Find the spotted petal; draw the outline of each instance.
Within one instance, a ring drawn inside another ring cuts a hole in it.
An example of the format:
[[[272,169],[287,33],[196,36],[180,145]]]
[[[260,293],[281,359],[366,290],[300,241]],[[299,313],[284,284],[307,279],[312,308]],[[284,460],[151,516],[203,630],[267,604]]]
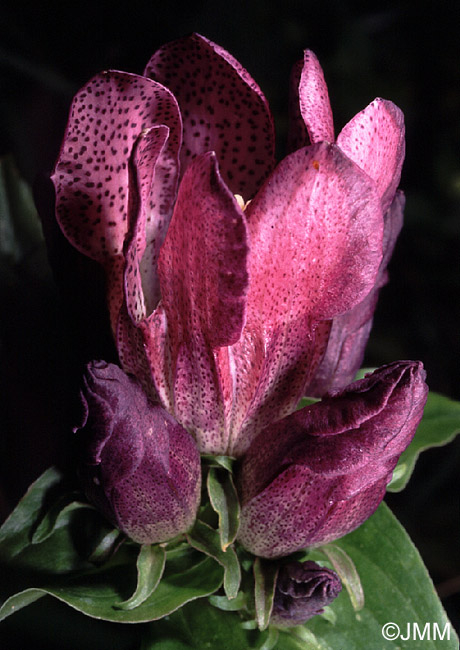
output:
[[[316,56],[311,50],[305,50],[303,61],[299,61],[294,67],[291,76],[290,118],[289,141],[289,151],[294,150],[308,143],[307,132],[309,139],[312,144],[324,141],[331,143],[335,141],[333,119],[327,87],[322,69]]]
[[[388,274],[386,269],[392,254],[397,237],[402,227],[403,215],[405,200],[402,192],[397,192],[392,204],[384,218],[383,256],[374,287],[364,300],[349,311],[334,318],[326,352],[312,381],[306,390],[306,394],[312,396],[321,396],[327,391],[341,389],[348,385],[354,378],[363,361],[365,348],[369,337],[380,290],[387,282]]]
[[[241,339],[232,349],[236,371],[236,399],[239,410],[234,414],[233,431],[229,453],[241,455],[261,428],[292,411],[306,383],[316,369],[327,341],[329,324],[319,324],[347,311],[362,300],[374,285],[381,258],[383,219],[375,184],[334,145],[321,143],[293,153],[283,161],[247,209],[251,250],[249,272],[251,280],[249,293],[247,322]]]
[[[247,200],[253,196],[274,165],[274,128],[268,104],[261,90],[249,74],[226,50],[197,33],[162,46],[150,59],[144,74],[167,86],[174,94],[180,104],[184,127],[183,147],[181,153],[181,166],[183,173],[194,156],[209,151],[216,151],[222,177],[234,193],[242,195]]]
[[[404,118],[400,109],[390,101],[377,98],[362,111],[355,116],[343,129],[336,140],[339,147],[375,181],[382,198],[382,208],[385,213],[393,199],[399,183],[405,152],[405,137]]]
[[[239,490],[242,507],[239,540],[251,552],[266,557],[282,556],[309,546],[323,544],[338,538],[355,528],[371,515],[381,501],[399,456],[409,444],[421,419],[427,394],[424,369],[419,362],[400,361],[379,369],[372,375],[351,385],[343,391],[295,413],[264,431],[254,442],[243,460],[239,476]]]
[[[159,257],[159,268],[162,302],[153,316],[155,332],[151,342],[157,347],[152,351],[152,366],[165,368],[171,374],[164,376],[162,389],[169,384],[173,397],[175,418],[195,435],[201,452],[222,453],[226,444],[224,389],[229,383],[229,378],[221,374],[230,372],[229,364],[218,363],[219,347],[232,345],[239,338],[245,317],[245,302],[248,279],[246,267],[247,246],[245,218],[234,197],[220,178],[215,154],[209,153],[197,157],[190,166],[181,183],[173,217]],[[163,347],[158,344],[158,331],[162,329],[162,323],[166,323]]]
[[[159,302],[160,292],[157,268],[158,255],[166,234],[175,198],[178,174],[178,161],[168,144],[170,132],[167,126],[155,126],[142,132],[135,144],[129,165],[129,211],[130,231],[125,250],[126,266],[124,274],[124,303],[118,320],[117,337],[117,345],[121,362],[125,371],[134,375],[140,380],[148,394],[154,396],[151,370],[145,348],[142,333],[138,327],[152,312]]]
[[[168,145],[173,156],[177,154],[180,143],[180,118],[176,101],[169,91],[156,82],[136,75],[114,71],[109,71],[96,76],[78,92],[73,102],[64,140],[52,178],[56,189],[56,215],[62,230],[71,243],[81,252],[105,266],[109,284],[109,297],[112,325],[115,330],[122,297],[123,245],[128,228],[128,163],[134,143],[143,130],[157,124],[166,124],[171,130]]]

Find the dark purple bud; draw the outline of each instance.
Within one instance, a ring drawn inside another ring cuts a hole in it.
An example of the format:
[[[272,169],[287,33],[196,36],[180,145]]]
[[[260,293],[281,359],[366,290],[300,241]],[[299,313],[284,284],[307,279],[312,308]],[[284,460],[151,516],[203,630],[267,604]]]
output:
[[[87,365],[81,397],[84,413],[80,427],[84,443],[84,456],[80,474],[88,497],[109,520],[136,542],[144,544],[163,542],[189,530],[195,519],[200,497],[201,476],[199,452],[191,435],[184,429],[161,407],[152,405],[138,383],[127,375],[117,366],[101,361],[94,361]]]
[[[254,441],[243,458],[239,471],[238,487],[242,509],[238,539],[245,548],[256,555],[268,558],[284,556],[306,547],[315,547],[336,539],[356,528],[372,514],[382,500],[399,457],[409,444],[421,419],[427,395],[424,370],[420,362],[401,361],[383,367],[361,380],[350,384],[345,390],[327,395],[320,401],[296,412],[265,429]]]
[[[325,606],[329,605],[338,595],[342,588],[341,582],[337,574],[332,570],[321,567],[316,563],[312,561],[299,562],[293,561],[281,567],[276,582],[273,608],[270,623],[279,626],[293,626],[302,624],[314,616],[323,612]]]

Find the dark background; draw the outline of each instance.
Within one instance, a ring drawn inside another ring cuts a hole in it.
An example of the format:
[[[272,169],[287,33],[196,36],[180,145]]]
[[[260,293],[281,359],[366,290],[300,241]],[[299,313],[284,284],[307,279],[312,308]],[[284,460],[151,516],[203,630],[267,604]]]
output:
[[[315,51],[323,66],[329,88],[337,131],[377,95],[393,100],[406,113],[407,155],[401,185],[407,197],[405,226],[390,266],[391,282],[382,292],[365,364],[373,367],[397,359],[421,359],[425,364],[431,389],[460,400],[460,161],[460,76],[459,45],[460,23],[457,3],[435,1],[371,3],[354,1],[234,0],[194,1],[185,6],[177,3],[130,1],[122,5],[99,2],[27,2],[17,0],[2,7],[0,29],[0,154],[12,153],[22,175],[32,184],[37,173],[52,168],[61,140],[73,93],[94,74],[107,67],[139,73],[158,45],[195,30],[227,48],[252,74],[269,100],[276,122],[279,159],[284,153],[287,119],[287,94],[289,70],[307,46]],[[45,267],[42,251],[34,251],[29,260],[1,281],[0,386],[4,406],[0,420],[6,432],[0,445],[2,475],[0,501],[3,516],[13,507],[31,481],[66,452],[73,392],[78,384],[78,365],[82,352],[74,326]],[[447,448],[425,452],[406,491],[387,499],[417,544],[454,623],[460,624],[460,579],[458,481],[460,443],[456,441]],[[10,619],[21,639],[45,637],[43,605],[39,603]],[[56,604],[55,646],[46,641],[44,647],[70,647],[65,631],[80,629],[80,618]],[[106,648],[102,640],[90,647]]]

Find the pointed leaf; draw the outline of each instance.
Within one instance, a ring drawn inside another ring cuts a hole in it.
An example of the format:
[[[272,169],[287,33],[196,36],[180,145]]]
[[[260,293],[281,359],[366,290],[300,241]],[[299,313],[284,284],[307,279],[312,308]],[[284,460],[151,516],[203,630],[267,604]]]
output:
[[[212,595],[208,599],[211,605],[223,611],[237,611],[242,609],[246,607],[247,603],[247,598],[244,592],[240,591],[234,599],[230,600],[225,596]]]
[[[156,589],[162,577],[165,566],[166,556],[166,552],[164,547],[157,545],[142,545],[137,560],[137,570],[138,576],[136,589],[133,595],[127,600],[118,604],[117,608],[129,610],[137,607],[147,600]]]
[[[43,595],[51,595],[81,612],[92,617],[115,622],[146,622],[164,617],[194,599],[209,595],[216,591],[222,583],[222,568],[210,558],[196,562],[196,557],[186,564],[179,562],[169,562],[162,580],[152,595],[133,610],[116,609],[121,596],[125,595],[130,582],[127,578],[127,565],[123,564],[114,565],[83,574],[53,580],[54,584],[26,589],[5,600],[0,610],[0,620]]]
[[[241,571],[238,558],[233,547],[228,547],[224,552],[220,545],[220,538],[217,532],[205,523],[197,520],[192,530],[187,536],[190,545],[213,558],[224,567],[224,588],[226,595],[229,600],[236,598],[239,588],[241,580]]]
[[[253,568],[255,585],[254,590],[256,617],[257,623],[260,630],[265,630],[268,626],[273,606],[276,582],[279,569],[279,564],[275,562],[271,562],[257,557]]]
[[[329,544],[320,548],[330,561],[348,592],[355,612],[361,610],[364,606],[364,595],[359,575],[352,560],[343,549],[336,545]]]
[[[219,517],[219,532],[222,550],[225,551],[229,545],[233,543],[238,532],[240,509],[237,493],[233,482],[232,475],[226,470],[222,471],[212,468],[208,472],[207,487],[210,501],[213,508]]]
[[[458,650],[458,640],[452,626],[447,628],[444,639],[434,638],[434,624],[438,625],[440,632],[450,625],[429,576],[418,552],[402,527],[385,504],[381,504],[376,513],[355,531],[335,542],[352,560],[360,577],[365,597],[365,605],[361,611],[355,613],[347,591],[343,590],[330,606],[337,616],[337,625],[332,625],[320,616],[315,617],[308,622],[306,628],[315,635],[319,647],[346,650],[360,650],[371,648],[382,650],[393,650],[396,646],[402,650]],[[397,623],[402,636],[407,637],[408,624],[411,632],[415,623],[422,632],[426,623],[430,624],[431,638],[418,639],[410,634],[407,640],[399,639],[387,640],[382,636],[382,627],[389,622]],[[321,559],[321,554],[318,550],[309,554],[309,559]]]
[[[48,538],[59,524],[61,518],[66,518],[66,515],[73,510],[76,510],[80,508],[87,508],[94,509],[92,505],[88,503],[73,500],[74,494],[70,493],[64,495],[53,505],[40,522],[33,534],[31,540],[33,544],[38,544]]]
[[[430,448],[442,446],[452,441],[460,432],[460,402],[452,400],[435,392],[429,392],[427,401],[422,419],[418,427],[414,438],[410,445],[402,454],[394,471],[393,478],[388,487],[390,492],[399,492],[404,488],[409,480],[418,457],[421,452]]]

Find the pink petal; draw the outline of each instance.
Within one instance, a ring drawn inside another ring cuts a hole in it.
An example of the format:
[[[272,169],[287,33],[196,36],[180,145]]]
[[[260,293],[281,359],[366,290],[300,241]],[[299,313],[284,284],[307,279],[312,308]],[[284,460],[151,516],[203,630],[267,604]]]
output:
[[[326,353],[312,381],[306,390],[306,395],[321,396],[327,391],[343,388],[352,381],[361,365],[371,328],[380,290],[386,283],[388,275],[386,268],[389,262],[398,236],[402,226],[405,201],[403,193],[398,191],[390,208],[384,216],[383,256],[375,286],[362,302],[347,312],[334,318]]]
[[[296,64],[293,69],[291,79],[291,113],[289,143],[291,151],[307,144],[305,126],[312,144],[323,141],[334,142],[334,125],[327,87],[322,69],[316,56],[311,50],[306,50],[304,54],[304,61]]]
[[[135,375],[141,382],[146,392],[153,398],[157,397],[152,376],[152,371],[144,340],[143,328],[139,327],[157,305],[160,295],[157,262],[160,248],[166,235],[176,191],[178,171],[177,153],[169,146],[169,129],[165,126],[157,126],[143,131],[135,144],[129,165],[130,197],[129,205],[131,230],[125,249],[126,265],[124,276],[124,302],[117,325],[117,346],[121,363],[125,372]]]
[[[167,324],[164,355],[168,359],[163,368],[171,368],[171,375],[156,381],[167,393],[167,384],[173,381],[174,412],[177,419],[196,436],[201,451],[208,453],[224,453],[226,448],[225,409],[222,386],[229,381],[219,375],[226,370],[216,362],[217,348],[231,345],[239,338],[245,317],[245,303],[248,280],[246,267],[247,239],[245,218],[233,196],[220,178],[215,154],[209,153],[197,157],[187,171],[181,183],[173,218],[160,254],[159,263],[162,303]],[[158,347],[154,355],[162,356]]]
[[[249,74],[226,50],[197,34],[186,37],[165,45],[154,54],[145,70],[145,75],[154,79],[168,87],[174,94],[180,104],[184,126],[184,139],[181,154],[181,166],[183,173],[195,155],[209,151],[216,151],[222,176],[232,191],[250,199],[274,166],[274,128],[268,104],[261,90]]]
[[[139,137],[134,147],[130,165],[130,224],[132,229],[125,253],[127,264],[125,276],[125,287],[128,311],[135,322],[139,322],[156,307],[160,298],[160,291],[157,270],[157,262],[160,249],[166,235],[176,196],[178,173],[177,149],[172,149],[169,142],[169,129],[165,126],[156,126],[144,131]]]
[[[157,83],[139,76],[116,71],[109,71],[96,76],[78,92],[73,102],[63,143],[52,178],[56,189],[56,212],[58,221],[65,235],[78,250],[107,267],[111,267],[110,273],[111,313],[114,327],[122,298],[123,243],[128,229],[128,163],[134,143],[143,130],[157,124],[165,123],[171,128],[170,143],[171,149],[178,149],[180,145],[180,118],[175,100],[169,91]]]
[[[377,98],[362,111],[355,116],[343,129],[337,139],[337,143],[347,156],[365,171],[376,183],[382,199],[382,208],[385,213],[392,201],[399,182],[405,153],[405,137],[404,118],[400,109],[390,101]]]
[[[233,349],[236,372],[236,398],[239,410],[235,415],[230,453],[241,455],[260,428],[292,411],[307,381],[315,371],[327,343],[330,323],[318,324],[350,309],[364,298],[374,284],[381,257],[383,219],[379,199],[373,182],[342,154],[336,146],[322,143],[291,154],[280,165],[247,209],[247,214],[251,246],[249,273],[251,281],[248,297],[248,317],[243,336]]]

